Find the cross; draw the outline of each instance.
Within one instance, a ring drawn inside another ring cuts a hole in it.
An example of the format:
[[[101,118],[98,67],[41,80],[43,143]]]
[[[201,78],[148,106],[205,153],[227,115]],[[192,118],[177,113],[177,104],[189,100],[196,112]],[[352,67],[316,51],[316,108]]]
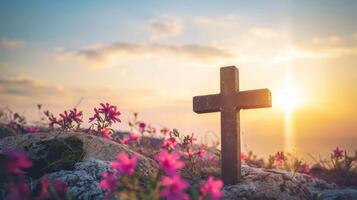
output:
[[[199,114],[202,113],[221,112],[221,167],[222,177],[224,184],[235,184],[239,181],[241,174],[241,166],[240,155],[241,151],[240,142],[240,109],[247,109],[267,107],[271,107],[271,92],[267,89],[263,89],[244,91],[239,91],[239,76],[238,69],[234,66],[229,66],[220,68],[220,94],[207,95],[203,96],[197,96],[193,97],[193,111]]]

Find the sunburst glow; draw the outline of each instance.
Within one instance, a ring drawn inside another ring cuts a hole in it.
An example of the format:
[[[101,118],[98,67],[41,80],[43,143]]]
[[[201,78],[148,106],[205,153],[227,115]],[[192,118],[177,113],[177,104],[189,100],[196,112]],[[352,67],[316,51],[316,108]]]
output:
[[[287,112],[292,112],[294,111],[301,106],[302,106],[303,102],[303,98],[302,94],[294,87],[290,86],[280,91],[277,95],[276,102],[275,102],[277,106],[283,109]]]

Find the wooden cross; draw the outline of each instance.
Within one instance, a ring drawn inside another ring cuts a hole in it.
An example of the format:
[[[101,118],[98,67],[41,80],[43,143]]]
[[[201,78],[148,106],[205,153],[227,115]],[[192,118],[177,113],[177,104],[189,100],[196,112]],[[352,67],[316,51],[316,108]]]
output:
[[[240,142],[240,109],[246,109],[267,107],[271,107],[271,92],[267,89],[262,89],[246,91],[239,91],[239,76],[238,69],[234,66],[229,66],[220,68],[220,94],[207,95],[203,96],[197,96],[193,97],[193,111],[200,114],[200,113],[221,112],[221,156],[222,164],[221,162],[222,179],[225,184],[235,184],[239,181],[241,174],[241,166],[240,155],[241,151]]]

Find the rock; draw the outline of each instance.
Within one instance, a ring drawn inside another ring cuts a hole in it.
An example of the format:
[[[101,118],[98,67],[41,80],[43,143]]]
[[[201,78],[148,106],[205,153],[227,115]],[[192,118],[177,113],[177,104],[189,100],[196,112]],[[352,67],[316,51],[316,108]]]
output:
[[[288,172],[284,170],[276,169],[267,169],[250,167],[246,165],[242,165],[242,182],[236,185],[229,185],[222,187],[225,194],[224,199],[234,200],[235,199],[313,199],[318,196],[322,199],[357,199],[357,190],[349,188],[341,188],[333,183],[328,183],[325,181],[305,174]]]
[[[316,194],[321,198],[319,199],[328,200],[356,200],[357,198],[357,190],[349,188],[341,188],[337,189],[333,189],[327,190],[316,191]]]
[[[51,132],[41,133],[20,135],[7,137],[0,140],[0,154],[5,148],[9,147],[18,149],[19,148],[23,149],[32,145],[37,144],[41,142],[50,140],[54,139],[67,138],[73,136],[77,138],[82,141],[85,152],[84,160],[101,160],[108,161],[115,160],[119,152],[124,152],[130,155],[137,155],[139,159],[137,166],[137,171],[139,176],[146,176],[154,173],[157,171],[158,167],[157,163],[151,159],[141,155],[131,150],[126,146],[110,140],[82,132],[67,132],[53,131]]]
[[[83,159],[85,152],[83,148],[83,144],[81,140],[74,136],[69,137],[52,139],[30,144],[30,146],[24,148],[28,154],[29,158],[32,162],[33,166],[27,171],[29,176],[36,179],[47,173],[53,172],[61,170],[72,170],[75,164]]]
[[[84,200],[89,200],[104,199],[105,191],[101,189],[96,185],[101,181],[101,174],[106,171],[112,171],[109,165],[110,163],[109,161],[93,160],[88,160],[86,161],[80,162],[75,165],[75,169],[71,171],[67,170],[63,170],[47,174],[47,177],[51,180],[61,180],[67,183],[68,189],[67,191],[72,195],[73,199]]]
[[[249,167],[246,165],[242,165],[242,182],[236,185],[232,185],[224,186],[223,190],[225,194],[224,199],[290,199],[310,199],[310,193],[306,185],[297,180],[294,176],[283,172],[281,173],[278,171],[271,171],[266,169]]]

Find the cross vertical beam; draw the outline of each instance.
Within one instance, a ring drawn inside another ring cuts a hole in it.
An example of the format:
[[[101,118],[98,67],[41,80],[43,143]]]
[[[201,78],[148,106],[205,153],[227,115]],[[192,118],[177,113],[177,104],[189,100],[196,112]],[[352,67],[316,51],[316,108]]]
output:
[[[239,179],[241,175],[241,171],[240,154],[241,150],[240,143],[240,128],[239,124],[240,118],[240,113],[235,104],[235,99],[232,97],[239,92],[239,73],[237,67],[231,66],[229,67],[222,67],[220,70],[220,91],[221,99],[220,97],[221,113],[221,170],[222,178],[226,184],[233,184],[237,182],[237,178]]]

